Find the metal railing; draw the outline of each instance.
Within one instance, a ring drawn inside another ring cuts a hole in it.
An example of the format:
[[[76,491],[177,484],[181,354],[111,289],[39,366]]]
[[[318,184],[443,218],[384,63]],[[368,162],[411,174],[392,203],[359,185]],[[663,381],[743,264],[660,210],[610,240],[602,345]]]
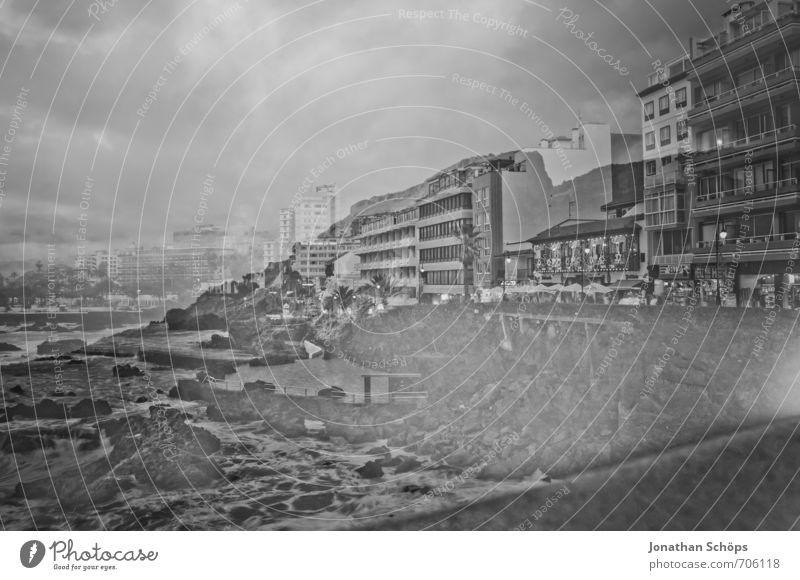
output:
[[[724,250],[725,246],[744,244],[754,244],[776,242],[784,242],[796,240],[798,236],[796,232],[786,232],[788,233],[773,234],[757,236],[751,236],[735,238],[727,238],[722,242],[720,242],[720,248]],[[698,243],[698,248],[707,249],[713,249],[715,246],[715,240],[705,240]]]
[[[702,107],[719,101],[723,101],[729,98],[738,98],[749,89],[763,85],[766,89],[770,82],[784,76],[788,77],[790,72],[792,77],[796,77],[796,73],[800,71],[800,67],[796,66],[791,66],[763,76],[755,80],[739,85],[715,95],[708,96],[698,102],[694,108]]]
[[[314,388],[276,385],[274,391],[270,389],[264,389],[265,391],[280,395],[292,397],[315,398],[322,398],[346,404],[361,405],[366,403],[375,404],[387,404],[400,401],[426,400],[428,395],[427,391],[416,391],[372,392],[366,400],[363,392],[343,392],[342,396],[327,397],[318,395],[319,389]],[[203,381],[214,389],[229,392],[244,392],[243,382],[238,380],[226,380],[209,377]]]
[[[699,202],[711,201],[717,199],[723,199],[727,197],[731,197],[750,194],[757,192],[767,191],[771,189],[778,189],[784,187],[796,186],[798,182],[797,178],[786,178],[788,179],[779,180],[758,185],[746,186],[725,190],[703,194],[696,196],[696,200]]]
[[[732,149],[773,138],[777,139],[780,135],[795,131],[797,127],[795,123],[753,135],[749,135],[729,142],[703,149],[699,149],[697,153],[710,153],[727,149]]]

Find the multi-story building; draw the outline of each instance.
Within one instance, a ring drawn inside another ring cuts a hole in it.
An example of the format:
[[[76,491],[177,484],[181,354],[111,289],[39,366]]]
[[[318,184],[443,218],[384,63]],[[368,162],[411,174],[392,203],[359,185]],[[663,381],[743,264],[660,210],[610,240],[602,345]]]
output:
[[[291,254],[292,248],[296,240],[295,229],[295,211],[291,208],[284,208],[280,210],[279,223],[279,247],[278,251],[280,260],[284,260]]]
[[[360,247],[354,252],[361,257],[358,266],[361,275],[361,279],[366,282],[378,276],[391,280],[397,288],[410,298],[417,297],[419,287],[417,245],[417,225],[419,209],[416,206],[376,216],[370,221],[362,224],[357,238],[360,242]]]
[[[489,160],[490,171],[483,171],[473,182],[476,225],[487,232],[485,246],[475,268],[477,279],[482,287],[495,286],[499,281],[524,280],[534,277],[533,263],[525,253],[523,242],[567,219],[582,221],[607,217],[601,206],[612,201],[621,187],[633,189],[631,175],[641,161],[641,137],[637,134],[613,134],[606,123],[582,123],[571,130],[571,137],[560,137],[541,140],[538,146],[498,156]]]
[[[140,248],[118,252],[118,271],[115,280],[124,286],[141,289],[147,288],[153,291],[162,289],[168,291],[192,290],[222,278],[220,266],[223,254],[231,252],[221,248]]]
[[[479,169],[475,167],[469,166],[452,169],[439,173],[426,182],[428,194],[417,202],[418,208],[418,252],[420,272],[424,272],[420,299],[425,299],[426,293],[433,302],[449,299],[451,295],[462,295],[465,282],[469,286],[473,284],[473,269],[470,265],[465,269],[462,262],[463,244],[456,232],[461,228],[469,230],[473,225],[473,189],[471,184]]]
[[[323,288],[330,269],[330,264],[343,255],[357,249],[359,243],[348,240],[323,239],[314,241],[294,243],[293,251],[294,261],[292,268],[301,275],[306,283],[312,284],[318,289]]]
[[[644,224],[645,230],[643,244],[651,249],[648,259],[651,276],[657,280],[657,293],[675,297],[683,296],[690,287],[692,256],[689,215],[695,184],[692,161],[692,143],[687,113],[693,106],[694,93],[691,77],[691,59],[689,54],[662,65],[657,63],[647,80],[647,86],[639,94],[643,109],[642,121],[644,197]]]
[[[116,252],[98,251],[92,256],[92,261],[89,265],[96,275],[99,272],[104,272],[107,277],[112,280],[117,280],[119,276],[119,258]]]
[[[709,302],[714,300],[718,283],[722,304],[743,306],[778,302],[786,306],[800,301],[800,280],[792,263],[797,251],[800,226],[800,170],[798,76],[800,69],[800,1],[769,0],[758,2],[741,2],[724,14],[724,29],[718,34],[696,44],[691,64],[695,86],[693,106],[687,115],[694,146],[693,163],[697,188],[690,215],[693,249],[693,272],[696,285]]]

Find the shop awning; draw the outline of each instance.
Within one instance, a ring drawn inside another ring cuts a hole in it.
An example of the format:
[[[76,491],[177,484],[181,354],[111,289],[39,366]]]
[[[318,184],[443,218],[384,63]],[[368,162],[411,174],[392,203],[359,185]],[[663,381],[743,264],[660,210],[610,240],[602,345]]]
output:
[[[627,290],[640,289],[643,284],[643,280],[621,280],[611,284],[609,286],[611,290]]]

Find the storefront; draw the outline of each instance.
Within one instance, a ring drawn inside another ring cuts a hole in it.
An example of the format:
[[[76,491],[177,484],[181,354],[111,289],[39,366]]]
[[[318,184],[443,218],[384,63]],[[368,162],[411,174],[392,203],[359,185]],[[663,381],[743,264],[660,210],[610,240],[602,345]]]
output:
[[[701,305],[715,305],[719,294],[723,307],[736,307],[739,302],[738,289],[738,275],[726,280],[725,276],[728,275],[729,264],[720,264],[719,273],[715,264],[699,264],[694,266],[694,287]]]

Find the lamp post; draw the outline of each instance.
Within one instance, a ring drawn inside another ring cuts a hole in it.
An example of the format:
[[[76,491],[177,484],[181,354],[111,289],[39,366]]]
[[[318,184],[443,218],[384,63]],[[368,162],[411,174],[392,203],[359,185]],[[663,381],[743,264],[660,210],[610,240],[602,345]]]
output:
[[[418,286],[418,297],[417,295],[418,304],[422,303],[423,279],[425,275],[425,271],[424,266],[420,263],[419,267]]]
[[[721,306],[720,275],[720,244],[723,243],[727,236],[727,232],[718,230],[715,242],[716,256],[716,302],[718,307]]]
[[[504,302],[506,293],[507,271],[508,267],[511,263],[511,259],[510,256],[506,256],[505,260],[506,266],[504,269],[502,285],[502,299]]]

